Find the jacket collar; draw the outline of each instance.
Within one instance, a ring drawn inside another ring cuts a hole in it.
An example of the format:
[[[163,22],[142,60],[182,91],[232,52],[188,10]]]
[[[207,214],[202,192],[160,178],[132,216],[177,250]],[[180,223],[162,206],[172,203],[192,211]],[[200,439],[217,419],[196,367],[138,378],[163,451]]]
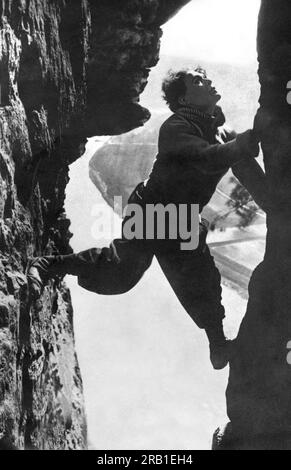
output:
[[[225,120],[224,116],[221,110],[218,106],[214,114],[215,115],[210,115],[203,112],[197,109],[187,106],[183,107],[179,108],[176,112],[177,115],[182,117],[188,121],[191,125],[197,128],[197,125],[201,131],[201,135],[206,135],[210,137],[210,134],[215,135],[218,127],[224,124]]]

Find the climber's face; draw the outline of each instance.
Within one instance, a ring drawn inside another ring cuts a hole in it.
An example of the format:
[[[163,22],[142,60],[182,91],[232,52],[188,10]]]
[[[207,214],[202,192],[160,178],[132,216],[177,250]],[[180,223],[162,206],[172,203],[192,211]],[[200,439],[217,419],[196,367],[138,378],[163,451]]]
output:
[[[186,75],[184,81],[185,79],[186,92],[184,97],[181,103],[186,105],[195,107],[206,111],[211,108],[215,106],[217,102],[221,99],[221,95],[218,94],[216,90],[212,85],[212,81],[208,78],[205,72],[201,71],[189,70]]]

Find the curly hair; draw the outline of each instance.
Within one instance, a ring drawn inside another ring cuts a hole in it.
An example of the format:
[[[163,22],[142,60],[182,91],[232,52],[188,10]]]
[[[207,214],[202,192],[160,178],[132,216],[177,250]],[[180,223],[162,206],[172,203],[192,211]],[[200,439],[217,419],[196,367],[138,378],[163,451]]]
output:
[[[166,102],[172,112],[174,112],[180,107],[179,98],[184,96],[186,92],[185,78],[189,70],[193,70],[193,68],[187,68],[177,71],[169,70],[167,75],[164,79],[162,83],[162,94],[163,98]],[[206,77],[206,71],[201,67],[199,66],[194,69],[197,73],[203,73]]]

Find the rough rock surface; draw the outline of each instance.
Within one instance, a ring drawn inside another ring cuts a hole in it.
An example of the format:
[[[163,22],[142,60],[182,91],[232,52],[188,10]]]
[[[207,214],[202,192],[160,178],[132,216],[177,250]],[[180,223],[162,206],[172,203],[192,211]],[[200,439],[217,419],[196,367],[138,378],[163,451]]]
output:
[[[63,210],[66,185],[68,181],[68,165],[82,154],[86,138],[93,135],[121,133],[143,124],[149,118],[149,112],[138,105],[138,97],[145,86],[149,70],[157,62],[161,32],[160,25],[189,0],[126,0],[122,1],[108,0],[0,0],[0,232],[0,448],[71,449],[86,449],[86,426],[82,392],[82,383],[74,348],[72,309],[69,292],[61,280],[52,280],[37,303],[28,297],[25,273],[26,259],[32,255],[70,252],[68,222]]]
[[[260,103],[265,113],[262,145],[268,185],[272,205],[267,217],[268,232],[265,259],[254,272],[249,285],[249,300],[246,314],[240,329],[233,358],[230,364],[230,374],[227,392],[227,410],[231,422],[222,430],[217,431],[214,437],[214,449],[254,449],[267,450],[272,449],[291,450],[291,362],[290,358],[291,322],[291,292],[290,288],[291,270],[291,226],[290,222],[291,204],[291,167],[290,163],[291,141],[291,108],[287,95],[287,84],[291,79],[291,12],[289,0],[279,0],[275,3],[271,0],[262,0],[258,32],[259,74],[261,89]]]

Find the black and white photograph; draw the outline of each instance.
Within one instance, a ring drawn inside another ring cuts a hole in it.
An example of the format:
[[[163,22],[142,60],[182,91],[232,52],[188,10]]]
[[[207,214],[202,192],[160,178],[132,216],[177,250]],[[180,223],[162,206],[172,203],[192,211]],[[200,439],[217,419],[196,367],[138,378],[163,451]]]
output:
[[[93,469],[99,465],[132,468],[142,465],[198,465],[205,454],[230,456],[212,451],[235,450],[291,450],[291,0],[0,0],[0,450],[51,451],[91,451]]]

